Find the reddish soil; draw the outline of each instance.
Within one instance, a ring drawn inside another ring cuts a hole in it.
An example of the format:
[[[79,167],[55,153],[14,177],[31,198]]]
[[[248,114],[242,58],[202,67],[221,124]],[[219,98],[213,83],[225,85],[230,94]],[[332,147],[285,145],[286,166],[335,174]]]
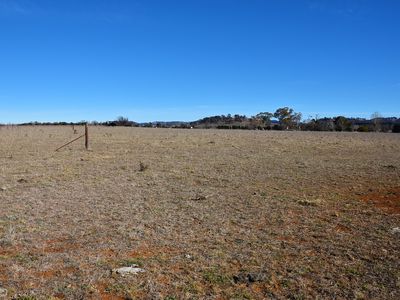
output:
[[[99,298],[94,298],[92,299],[109,300],[123,300],[127,298],[115,295],[114,295],[106,291],[107,289],[107,284],[105,283],[100,283],[96,284],[96,290],[97,288],[99,295],[98,293]]]
[[[361,200],[374,206],[382,210],[387,213],[392,214],[400,214],[400,187],[392,189],[386,190],[381,190],[371,191],[364,195],[360,196]]]
[[[59,270],[53,270],[51,269],[37,272],[36,275],[38,277],[46,279],[50,279],[56,277],[67,276],[65,275],[71,274],[77,271],[77,269],[73,267],[66,267]]]
[[[72,243],[69,241],[65,239],[52,239],[54,240],[50,240],[46,241],[46,245],[44,248],[44,252],[47,253],[63,253],[78,249],[79,248],[77,244]]]

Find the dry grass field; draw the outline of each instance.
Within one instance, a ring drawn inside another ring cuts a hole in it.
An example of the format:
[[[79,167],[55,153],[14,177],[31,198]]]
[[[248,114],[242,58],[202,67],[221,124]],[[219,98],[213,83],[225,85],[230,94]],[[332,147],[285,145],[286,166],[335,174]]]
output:
[[[0,288],[7,290],[7,299],[297,299],[400,299],[400,233],[395,230],[400,224],[400,134],[240,131],[120,128],[91,127],[91,151],[85,151],[82,140],[54,153],[57,147],[75,137],[71,127],[0,127]],[[122,277],[111,270],[134,264],[140,266],[146,272]]]

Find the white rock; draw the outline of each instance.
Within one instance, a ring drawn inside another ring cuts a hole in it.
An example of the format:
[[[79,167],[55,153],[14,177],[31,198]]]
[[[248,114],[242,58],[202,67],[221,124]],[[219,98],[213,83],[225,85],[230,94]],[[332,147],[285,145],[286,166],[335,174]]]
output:
[[[4,187],[0,187],[0,191],[6,191],[7,189],[7,188],[3,186]]]
[[[400,227],[396,227],[392,229],[391,232],[393,234],[400,234]]]
[[[141,268],[140,268],[136,265],[132,265],[129,267],[123,267],[115,269],[113,269],[113,272],[122,276],[131,275],[135,275],[142,272],[145,272],[145,270]]]
[[[6,289],[0,287],[0,299],[7,296],[7,292],[8,293]]]

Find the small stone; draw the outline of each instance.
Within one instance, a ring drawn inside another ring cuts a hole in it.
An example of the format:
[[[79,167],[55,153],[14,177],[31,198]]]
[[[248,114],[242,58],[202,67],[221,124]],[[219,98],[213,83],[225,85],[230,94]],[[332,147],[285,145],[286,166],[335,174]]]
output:
[[[267,279],[267,275],[263,273],[250,273],[249,272],[248,277],[249,282],[262,282],[266,280]]]
[[[240,273],[237,275],[233,276],[233,279],[235,283],[244,283],[249,284],[257,282],[263,282],[267,280],[269,278],[268,277],[267,273],[263,272],[253,272],[251,273]]]
[[[7,297],[8,292],[5,288],[1,288],[0,286],[0,299],[6,297]]]
[[[392,229],[391,232],[393,234],[400,234],[400,227],[396,227]]]
[[[129,275],[135,275],[142,272],[145,272],[145,270],[140,268],[136,265],[132,265],[129,267],[123,267],[115,269],[112,270],[112,272],[120,275],[124,277],[124,276]]]
[[[392,165],[385,165],[382,167],[392,170],[396,170],[396,166]]]
[[[324,202],[322,199],[302,199],[297,201],[300,205],[307,206],[318,206]]]
[[[3,186],[4,187],[0,187],[0,191],[6,191],[7,189],[7,188]]]
[[[199,201],[206,200],[207,198],[206,196],[202,195],[197,195],[194,197],[190,199],[193,201]]]

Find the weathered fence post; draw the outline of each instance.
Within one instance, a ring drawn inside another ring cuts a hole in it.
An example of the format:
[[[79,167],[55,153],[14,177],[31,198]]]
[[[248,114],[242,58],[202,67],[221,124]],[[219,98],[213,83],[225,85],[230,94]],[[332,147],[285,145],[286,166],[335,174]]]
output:
[[[85,137],[85,146],[86,150],[89,150],[89,134],[88,125],[89,124],[85,123],[85,133],[69,142],[56,149],[55,151],[58,151],[68,145],[69,145],[74,142],[83,137]]]
[[[88,125],[89,124],[85,123],[85,146],[86,150],[89,150],[89,136]]]

